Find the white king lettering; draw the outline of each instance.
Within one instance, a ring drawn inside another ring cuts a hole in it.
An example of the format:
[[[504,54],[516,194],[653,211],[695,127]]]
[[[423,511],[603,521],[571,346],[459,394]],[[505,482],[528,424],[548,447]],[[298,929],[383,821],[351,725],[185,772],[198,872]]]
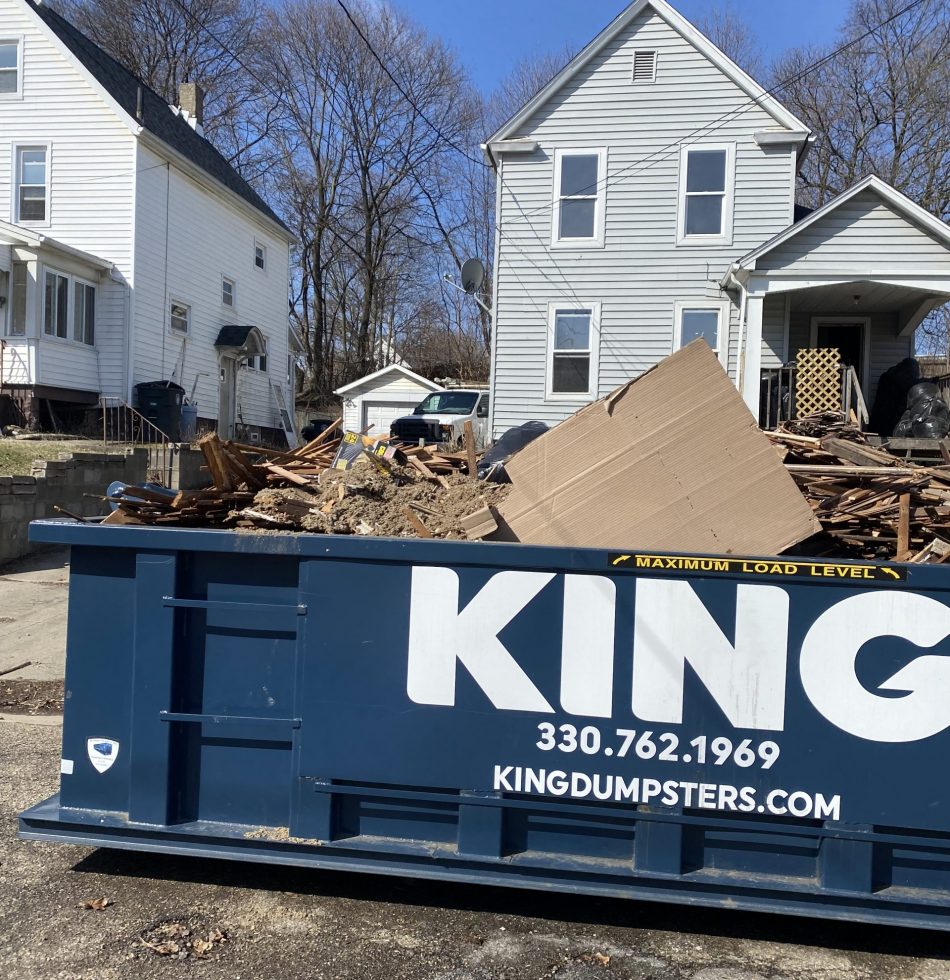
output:
[[[731,724],[737,728],[777,731],[784,730],[789,612],[789,592],[774,585],[738,584],[736,591],[734,639],[729,640],[688,582],[647,578],[637,580],[633,636],[632,714],[645,721],[680,725],[683,720],[685,665],[689,665]],[[950,608],[937,601],[914,593],[873,591],[847,597],[826,610],[811,626],[802,645],[799,669],[804,690],[818,712],[841,730],[871,741],[899,743],[927,738],[950,727],[950,657],[921,656],[878,685],[881,691],[906,692],[904,697],[881,696],[867,689],[856,676],[856,657],[865,644],[878,637],[899,637],[919,647],[932,647],[950,636]],[[452,569],[417,565],[412,571],[407,687],[408,696],[418,704],[449,706],[455,705],[457,664],[462,664],[496,709],[553,713],[554,708],[498,636],[556,577],[554,573],[505,571],[495,574],[463,608],[459,609],[459,577]],[[562,710],[572,715],[609,718],[613,715],[615,583],[604,575],[564,575],[559,699]]]

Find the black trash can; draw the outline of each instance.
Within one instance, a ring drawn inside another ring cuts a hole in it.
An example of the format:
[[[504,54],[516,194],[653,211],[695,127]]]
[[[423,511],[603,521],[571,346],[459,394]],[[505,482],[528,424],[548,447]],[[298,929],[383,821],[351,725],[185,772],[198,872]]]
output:
[[[181,417],[184,389],[173,382],[167,381],[144,382],[135,386],[138,412],[154,426],[166,435],[171,442],[180,442]],[[152,441],[148,433],[144,433],[146,441]]]

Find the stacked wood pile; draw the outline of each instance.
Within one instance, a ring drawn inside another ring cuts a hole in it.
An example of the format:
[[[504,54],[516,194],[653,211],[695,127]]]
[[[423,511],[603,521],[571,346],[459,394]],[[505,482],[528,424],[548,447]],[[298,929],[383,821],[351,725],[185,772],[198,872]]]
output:
[[[214,433],[205,434],[199,441],[211,483],[210,488],[174,493],[129,485],[118,498],[105,498],[117,506],[103,523],[190,527],[312,529],[304,519],[321,506],[327,514],[325,476],[332,472],[344,435],[339,418],[327,430],[306,445],[292,451],[273,450],[222,440]],[[421,482],[449,491],[450,477],[476,480],[477,457],[469,424],[466,430],[465,452],[444,452],[433,446],[391,447],[384,455],[370,450],[387,441],[360,435],[360,451],[368,458],[357,463],[360,467],[371,466],[398,486]],[[421,536],[430,536],[418,515],[411,511],[410,526]],[[283,496],[278,516],[274,516],[274,497],[269,491],[293,490],[295,494]]]
[[[911,465],[870,444],[862,433],[837,415],[812,417],[787,424],[781,431],[768,433],[788,469],[812,507],[823,528],[823,542],[817,542],[821,555],[931,563],[950,562],[950,466],[927,467]]]

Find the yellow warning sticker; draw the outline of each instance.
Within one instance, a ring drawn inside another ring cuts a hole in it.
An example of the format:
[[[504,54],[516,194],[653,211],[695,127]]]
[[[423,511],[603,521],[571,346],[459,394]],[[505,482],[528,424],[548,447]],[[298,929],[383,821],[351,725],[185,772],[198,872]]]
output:
[[[906,568],[883,565],[859,564],[837,562],[832,563],[779,559],[749,559],[718,556],[686,556],[655,554],[625,554],[616,552],[608,554],[608,563],[611,568],[634,571],[662,571],[739,574],[775,577],[808,578],[825,580],[892,581],[905,581],[907,576]]]

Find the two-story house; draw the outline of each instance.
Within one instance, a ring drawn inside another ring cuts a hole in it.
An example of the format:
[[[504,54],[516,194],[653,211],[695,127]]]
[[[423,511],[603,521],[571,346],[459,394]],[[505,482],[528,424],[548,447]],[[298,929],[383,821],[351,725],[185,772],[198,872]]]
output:
[[[48,6],[31,0],[0,0],[0,398],[27,418],[58,419],[75,406],[132,402],[137,383],[174,380],[197,403],[199,418],[216,424],[222,433],[283,438],[282,406],[293,406],[288,309],[289,248],[293,238],[276,214],[203,136],[201,94],[195,85],[183,86],[181,105],[170,106]]]
[[[795,383],[790,365],[801,348],[838,348],[843,379],[856,406],[859,389],[871,399],[882,371],[914,353],[914,331],[928,312],[950,300],[950,227],[874,176],[811,213],[795,207],[796,174],[810,141],[810,130],[663,0],[636,0],[488,140],[483,149],[498,175],[492,382],[493,435],[530,418],[555,424],[696,337],[705,337],[755,413],[770,414],[770,393]]]

